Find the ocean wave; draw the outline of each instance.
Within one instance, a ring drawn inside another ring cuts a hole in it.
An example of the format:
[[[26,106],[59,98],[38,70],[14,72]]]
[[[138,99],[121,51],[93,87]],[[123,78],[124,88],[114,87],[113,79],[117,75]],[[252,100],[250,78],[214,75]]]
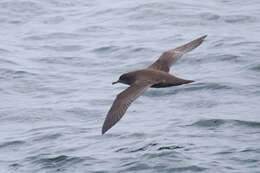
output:
[[[4,64],[7,65],[20,65],[18,63],[12,60],[2,59],[0,59],[0,62],[3,66]]]
[[[29,36],[25,36],[23,39],[25,40],[34,41],[51,40],[53,39],[54,40],[66,40],[64,39],[74,40],[74,39],[78,40],[83,37],[80,34],[72,33],[57,32],[55,33],[34,35]]]
[[[224,21],[228,23],[233,23],[231,24],[236,23],[244,23],[255,22],[256,20],[256,18],[252,16],[244,15],[226,15],[228,16],[224,16],[223,19]]]
[[[83,57],[71,56],[61,56],[59,57],[55,56],[51,56],[49,57],[40,57],[36,59],[33,59],[34,62],[50,64],[57,65],[65,65],[74,66],[76,65],[82,67],[80,66],[84,66],[85,65],[81,62],[85,59]]]
[[[156,97],[161,96],[159,97],[166,95],[173,95],[181,93],[185,93],[197,91],[209,90],[213,91],[224,90],[230,90],[233,88],[226,84],[216,83],[204,83],[200,82],[196,83],[196,80],[194,83],[188,86],[184,86],[176,87],[177,88],[172,87],[172,89],[164,90],[165,91],[158,89],[153,89],[145,93],[144,95],[150,97]]]
[[[179,167],[167,169],[167,172],[185,172],[189,171],[194,172],[202,172],[206,170],[207,170],[207,168],[199,166],[193,165],[191,166],[189,166]]]
[[[86,157],[86,158],[70,156],[65,155],[61,155],[49,157],[48,156],[47,158],[48,154],[41,154],[39,155],[26,158],[26,160],[32,162],[37,168],[39,165],[40,169],[53,169],[57,171],[61,171],[63,169],[67,169],[71,166],[78,164],[80,164],[86,160],[93,159]]]
[[[255,65],[251,65],[247,68],[250,70],[258,72],[260,71],[260,64],[253,64]]]
[[[170,145],[168,146],[162,146],[158,148],[159,152],[161,150],[174,150],[184,148],[182,146]]]
[[[42,48],[53,51],[62,52],[72,52],[79,51],[85,48],[83,45],[63,45],[57,46],[49,45],[46,45],[42,46]]]
[[[0,149],[7,147],[16,147],[26,144],[26,142],[21,140],[14,140],[16,141],[11,141],[0,143]]]
[[[0,54],[11,53],[11,51],[7,50],[9,49],[4,48],[0,48]]]
[[[11,79],[25,78],[29,78],[36,77],[37,75],[37,74],[30,72],[29,72],[25,70],[16,70],[9,68],[0,68],[0,79],[6,79],[4,80]]]
[[[200,120],[192,124],[191,125],[191,126],[204,127],[220,127],[224,125],[230,125],[235,127],[239,127],[244,126],[250,128],[260,128],[260,122],[247,121],[241,120],[225,119],[208,119],[204,120]]]
[[[132,147],[126,147],[117,149],[116,152],[120,152],[131,153],[140,152],[147,151],[149,149],[154,148],[152,147],[159,145],[156,143],[150,143],[148,144],[147,144],[143,146],[134,148]]]
[[[37,3],[30,1],[7,1],[5,2],[1,2],[0,5],[0,9],[13,13],[17,13],[23,15],[34,14],[32,15],[40,14],[44,12],[44,8],[39,4],[41,3]],[[27,14],[24,13],[26,10]]]
[[[102,53],[112,52],[115,51],[119,49],[118,47],[114,46],[110,45],[112,46],[104,46],[97,48],[96,47],[93,51],[95,52]]]
[[[55,140],[63,136],[62,135],[61,133],[56,133],[54,134],[50,134],[40,135],[36,137],[34,137],[33,141],[46,141],[44,142],[51,140]]]
[[[155,152],[157,151],[161,151],[166,150],[164,151],[170,150],[168,151],[173,150],[175,150],[184,148],[185,147],[174,145],[164,145],[157,143],[148,143],[148,144],[141,146],[137,147],[131,146],[133,147],[125,147],[117,149],[115,152],[133,153],[140,152],[151,151]]]

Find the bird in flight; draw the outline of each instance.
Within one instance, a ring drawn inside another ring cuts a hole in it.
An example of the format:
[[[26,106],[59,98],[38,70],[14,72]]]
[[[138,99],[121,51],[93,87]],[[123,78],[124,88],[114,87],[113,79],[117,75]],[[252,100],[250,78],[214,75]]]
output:
[[[192,50],[200,45],[206,37],[206,35],[203,36],[181,46],[174,49],[169,50],[165,52],[152,64],[146,68],[139,70],[122,74],[118,80],[118,81],[112,83],[112,84],[121,83],[129,85],[129,87],[117,95],[112,105],[112,106],[108,112],[103,125],[102,130],[102,136],[106,132],[118,122],[123,116],[130,105],[135,100],[150,87],[157,88],[169,87],[174,86],[185,84],[193,82],[193,80],[188,80],[179,78],[173,75],[169,74],[170,67],[179,59],[183,56],[182,55]]]

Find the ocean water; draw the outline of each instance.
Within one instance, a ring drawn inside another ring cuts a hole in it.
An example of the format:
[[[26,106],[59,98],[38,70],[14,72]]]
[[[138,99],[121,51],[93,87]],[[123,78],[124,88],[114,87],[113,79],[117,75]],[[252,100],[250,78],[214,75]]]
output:
[[[234,0],[189,0],[185,1],[169,0],[161,1],[149,0],[117,1],[85,0],[0,0],[0,159],[0,173],[72,173],[104,173],[108,172],[119,173],[166,173],[179,172],[192,173],[197,172],[210,173],[215,172],[260,173],[260,4],[259,0],[240,1]],[[110,85],[123,73],[146,67],[158,58],[163,51],[174,48],[205,34],[209,35],[200,47],[185,55],[172,67],[171,73],[179,77],[197,81],[190,84],[160,89],[150,89],[133,103],[122,120],[102,136],[101,128],[106,115],[116,95],[127,87],[123,85]]]

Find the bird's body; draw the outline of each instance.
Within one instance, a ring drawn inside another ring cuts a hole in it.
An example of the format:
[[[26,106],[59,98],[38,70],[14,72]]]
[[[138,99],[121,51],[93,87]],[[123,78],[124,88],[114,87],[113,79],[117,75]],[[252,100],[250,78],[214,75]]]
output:
[[[130,82],[124,84],[131,85],[137,82],[137,83],[141,81],[145,81],[148,83],[152,84],[151,88],[161,88],[166,87],[175,86],[187,83],[194,82],[191,80],[187,80],[175,77],[175,76],[165,72],[157,70],[149,69],[140,69],[142,70],[132,71],[134,72],[125,73],[125,75],[127,75]]]
[[[182,79],[168,73],[171,66],[173,64],[184,54],[199,46],[203,41],[206,36],[203,36],[184,45],[171,50],[165,52],[151,65],[147,68],[131,72],[126,73],[120,76],[119,80],[117,82],[113,82],[113,84],[118,83],[123,83],[129,85],[129,87],[119,94],[117,96],[114,102],[107,115],[104,123],[102,129],[102,134],[103,134],[119,121],[125,113],[130,104],[136,99],[144,92],[150,87],[157,88],[161,88],[180,85],[190,83],[194,81],[190,80]]]

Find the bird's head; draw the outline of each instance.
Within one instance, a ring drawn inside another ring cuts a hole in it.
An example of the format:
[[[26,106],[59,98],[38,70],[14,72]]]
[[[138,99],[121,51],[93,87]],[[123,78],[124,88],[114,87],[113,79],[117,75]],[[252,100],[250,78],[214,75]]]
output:
[[[113,85],[117,83],[121,83],[129,85],[131,85],[132,81],[133,83],[133,79],[132,75],[128,74],[130,73],[126,73],[122,75],[121,75],[117,81],[112,83]]]

